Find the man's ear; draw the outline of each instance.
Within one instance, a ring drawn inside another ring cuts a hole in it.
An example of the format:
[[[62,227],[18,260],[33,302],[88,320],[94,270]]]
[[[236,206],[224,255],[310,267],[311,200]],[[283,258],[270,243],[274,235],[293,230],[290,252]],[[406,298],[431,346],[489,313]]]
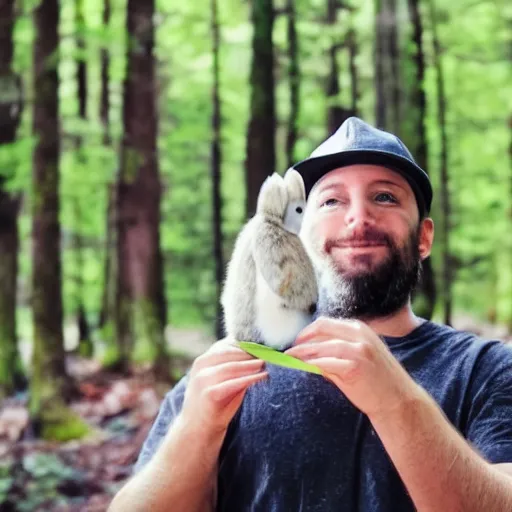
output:
[[[430,218],[426,218],[421,221],[420,227],[419,246],[419,253],[422,260],[426,259],[430,255],[434,237],[434,221]]]

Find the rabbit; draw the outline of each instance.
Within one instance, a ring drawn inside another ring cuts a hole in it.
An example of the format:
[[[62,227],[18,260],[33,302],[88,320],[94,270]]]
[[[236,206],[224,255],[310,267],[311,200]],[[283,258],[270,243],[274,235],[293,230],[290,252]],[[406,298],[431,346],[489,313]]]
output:
[[[277,172],[266,178],[259,191],[256,213],[245,225],[237,237],[231,258],[228,264],[221,300],[224,316],[224,325],[227,336],[239,341],[253,341],[282,351],[291,345],[300,331],[311,322],[316,309],[318,290],[314,268],[299,236],[306,203],[304,183],[299,173],[290,168],[282,178]]]

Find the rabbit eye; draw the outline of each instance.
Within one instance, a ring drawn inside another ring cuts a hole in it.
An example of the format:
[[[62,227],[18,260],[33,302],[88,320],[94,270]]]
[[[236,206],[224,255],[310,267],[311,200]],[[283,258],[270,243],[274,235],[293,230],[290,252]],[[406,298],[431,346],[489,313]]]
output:
[[[300,212],[301,214],[303,210],[302,207],[297,207],[295,210],[296,212],[300,214]]]

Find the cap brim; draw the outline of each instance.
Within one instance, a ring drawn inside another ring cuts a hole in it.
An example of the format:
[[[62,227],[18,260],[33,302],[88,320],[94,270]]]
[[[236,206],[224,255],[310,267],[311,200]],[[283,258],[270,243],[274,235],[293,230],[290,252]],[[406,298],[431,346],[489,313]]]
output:
[[[340,152],[306,159],[293,166],[301,175],[304,181],[307,197],[318,180],[331,171],[338,168],[358,164],[366,164],[383,166],[399,173],[408,181],[417,199],[420,210],[429,213],[432,199],[432,191],[428,175],[418,166],[406,159],[388,152],[373,150],[347,150]]]

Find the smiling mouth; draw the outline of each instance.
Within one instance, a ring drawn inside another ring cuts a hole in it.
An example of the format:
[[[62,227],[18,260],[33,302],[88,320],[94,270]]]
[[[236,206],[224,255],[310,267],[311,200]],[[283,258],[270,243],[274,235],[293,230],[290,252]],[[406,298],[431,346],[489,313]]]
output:
[[[341,244],[337,244],[335,247],[343,249],[350,248],[367,248],[378,247],[382,247],[386,246],[386,244],[374,242],[350,242],[352,243]]]

